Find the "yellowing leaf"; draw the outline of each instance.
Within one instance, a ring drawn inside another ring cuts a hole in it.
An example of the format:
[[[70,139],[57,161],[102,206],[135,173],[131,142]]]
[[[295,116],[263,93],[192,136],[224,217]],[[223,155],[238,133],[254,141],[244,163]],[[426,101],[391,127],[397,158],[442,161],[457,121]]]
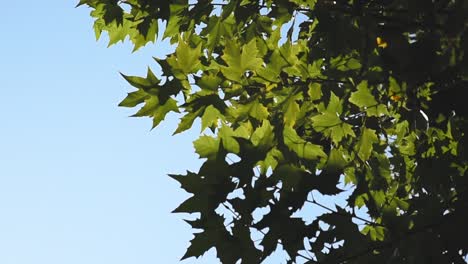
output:
[[[386,48],[388,45],[388,43],[384,41],[381,37],[377,37],[376,40],[377,46],[381,48]]]

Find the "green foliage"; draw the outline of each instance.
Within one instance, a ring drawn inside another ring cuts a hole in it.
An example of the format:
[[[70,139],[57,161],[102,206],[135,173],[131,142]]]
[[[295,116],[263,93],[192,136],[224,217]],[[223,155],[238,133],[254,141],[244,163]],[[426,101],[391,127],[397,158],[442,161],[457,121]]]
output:
[[[109,45],[128,39],[133,42],[135,50],[155,40],[159,33],[178,46],[167,58],[157,60],[164,72],[158,79],[150,69],[145,77],[123,76],[135,89],[119,105],[126,107],[142,106],[135,116],[151,117],[156,127],[170,111],[183,115],[174,134],[189,130],[197,118],[201,119],[202,135],[194,143],[195,151],[205,161],[198,172],[189,172],[185,175],[171,175],[191,196],[173,212],[196,214],[197,220],[187,221],[197,231],[184,257],[198,257],[214,246],[221,263],[260,263],[281,245],[289,256],[288,263],[465,263],[464,257],[468,254],[466,230],[468,195],[468,109],[465,102],[468,83],[468,3],[462,0],[444,1],[400,0],[384,1],[351,0],[347,1],[311,0],[223,1],[81,0],[79,5],[91,6],[95,32],[98,39],[103,31],[109,33]],[[328,207],[323,203],[337,198],[348,195],[345,207]],[[258,209],[265,209],[265,215],[253,214]],[[312,191],[321,193],[324,198],[314,197]],[[319,207],[325,214],[313,216]]]

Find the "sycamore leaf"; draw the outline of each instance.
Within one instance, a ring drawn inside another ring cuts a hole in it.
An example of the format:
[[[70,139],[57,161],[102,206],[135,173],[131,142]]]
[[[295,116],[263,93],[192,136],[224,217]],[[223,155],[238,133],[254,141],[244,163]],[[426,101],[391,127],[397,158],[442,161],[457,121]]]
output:
[[[201,43],[196,46],[198,47],[193,48],[186,42],[181,38],[177,47],[175,54],[171,55],[167,60],[170,66],[171,66],[175,69],[180,70],[183,74],[187,74],[191,73],[199,68],[200,63],[201,49]]]
[[[167,113],[171,111],[175,112],[179,112],[179,109],[177,105],[177,101],[172,98],[170,98],[164,102],[162,105],[160,101],[157,96],[152,96],[145,100],[145,104],[136,114],[132,115],[136,117],[148,116],[153,118],[153,128],[157,126],[165,117]]]
[[[236,113],[239,119],[246,118],[244,117],[250,116],[260,121],[262,121],[268,117],[269,115],[268,109],[261,103],[257,100],[253,100],[253,101],[247,104],[243,104],[238,106]]]
[[[170,15],[167,24],[166,28],[163,35],[163,39],[168,38],[174,39],[173,38],[177,39],[177,37],[176,36],[180,34],[180,30],[179,29],[181,25],[180,21],[181,22],[183,18],[182,15],[183,11],[187,8],[187,4],[186,3],[174,2],[176,3],[171,3],[169,8],[170,10]]]
[[[200,158],[202,158],[215,159],[219,149],[219,140],[216,139],[210,136],[204,135],[199,138],[193,142],[194,147],[197,154],[199,154]]]
[[[274,137],[273,128],[268,120],[263,120],[262,126],[256,129],[252,135],[251,138],[252,143],[257,147],[263,150],[266,150],[272,147],[274,143]]]
[[[219,110],[212,105],[209,105],[209,106],[205,108],[204,113],[201,118],[202,122],[201,131],[208,127],[217,127],[218,125],[218,120],[220,119],[224,119],[224,117]]]
[[[218,135],[221,140],[224,149],[231,153],[235,153],[235,154],[239,153],[240,149],[240,146],[235,137],[239,136],[231,127],[223,125],[219,130]]]
[[[127,97],[122,101],[119,104],[119,106],[124,107],[134,107],[139,104],[144,102],[149,96],[147,93],[142,90],[139,90],[134,92],[128,93]]]
[[[222,81],[222,79],[218,76],[216,74],[208,73],[210,74],[205,74],[200,78],[196,78],[196,82],[198,86],[202,89],[213,91],[217,91],[218,88]]]
[[[177,105],[177,101],[172,98],[170,98],[162,105],[158,106],[155,110],[151,115],[153,118],[153,128],[157,126],[163,119],[164,121],[165,116],[171,111],[178,113],[179,113],[179,109]]]
[[[188,248],[185,254],[181,259],[182,260],[183,260],[190,257],[199,257],[201,256],[207,251],[214,246],[212,238],[215,234],[209,234],[211,233],[204,231],[206,232],[197,233],[193,236],[196,236],[192,239],[191,244]]]
[[[346,160],[344,159],[342,151],[334,148],[334,149],[331,150],[327,160],[326,166],[325,168],[330,171],[336,171],[341,172],[343,169],[347,164]]]
[[[352,129],[352,126],[342,121],[336,112],[330,112],[330,104],[328,109],[324,112],[311,118],[313,124],[313,128],[318,132],[322,132],[326,136],[331,138],[335,145],[338,145],[339,143],[344,137],[349,136],[355,137],[355,133]]]
[[[321,87],[320,83],[310,83],[308,88],[309,88],[307,93],[312,101],[317,100],[319,100],[322,96]]]
[[[135,76],[129,76],[122,74],[121,74],[124,79],[135,88],[141,89],[148,92],[152,89],[156,89],[160,87],[160,81],[154,74],[149,67],[147,70],[147,74],[146,78]]]
[[[254,71],[254,72],[262,66],[263,60],[260,58],[258,58],[258,48],[257,50],[255,39],[245,45],[241,47],[236,43],[232,41],[227,41],[222,58],[226,62],[228,66],[221,68],[221,72],[229,79],[235,81],[240,82],[241,78],[247,70]]]
[[[368,87],[367,81],[362,81],[357,87],[357,91],[353,92],[350,97],[349,101],[357,106],[362,109],[366,110],[366,113],[370,116],[376,116],[387,115],[388,113],[387,109],[386,109],[385,105],[379,104],[378,103],[375,98],[371,93]]]
[[[178,175],[170,174],[169,176],[174,179],[180,183],[182,188],[186,191],[193,194],[198,193],[203,191],[204,187],[200,175],[197,174],[189,171],[188,170],[186,175]]]
[[[105,11],[103,18],[106,24],[109,24],[115,21],[117,22],[117,25],[122,25],[123,23],[123,14],[124,14],[123,10],[119,5],[110,3],[110,4],[105,5],[104,9]]]
[[[377,105],[377,102],[374,97],[369,90],[368,87],[367,81],[362,81],[357,87],[357,91],[353,92],[348,100],[360,108],[366,108]]]
[[[282,152],[280,151],[276,148],[272,148],[267,154],[264,160],[257,163],[260,167],[261,173],[265,174],[270,167],[273,171],[275,169],[279,162],[280,161],[284,159]]]
[[[131,39],[134,44],[134,48],[133,50],[134,52],[138,50],[140,48],[144,46],[149,42],[155,42],[158,31],[158,21],[154,19],[148,17],[144,19],[136,26],[137,31],[138,29],[139,34],[132,34]]]
[[[277,167],[274,171],[272,175],[273,179],[278,179],[279,181],[280,179],[283,184],[283,188],[284,188],[289,191],[294,191],[298,186],[301,182],[301,181],[304,176],[308,176],[304,170],[288,164],[284,164]]]
[[[317,115],[311,118],[312,120],[314,129],[319,132],[324,130],[330,128],[340,125],[342,122],[340,118],[337,113],[330,112],[326,111],[319,115]]]
[[[173,134],[174,135],[182,132],[187,130],[191,128],[194,121],[197,117],[199,117],[204,108],[201,108],[196,111],[187,113],[186,115],[182,117],[177,128]]]
[[[289,99],[288,100],[285,105],[284,122],[286,126],[288,126],[293,127],[295,124],[299,114],[300,114],[300,110],[299,105],[296,101],[296,97],[294,96]]]
[[[337,96],[332,92],[331,93],[329,103],[327,107],[326,111],[331,113],[335,113],[341,116],[343,109],[342,103],[339,97]]]
[[[287,147],[292,151],[296,153],[300,158],[311,160],[316,160],[320,158],[326,158],[327,156],[323,150],[322,146],[316,145],[306,141],[299,137],[294,129],[289,127],[285,127],[283,131],[284,142]]]
[[[373,149],[373,144],[378,143],[378,138],[374,130],[367,128],[363,128],[361,134],[361,136],[357,145],[357,150],[359,158],[364,161],[368,160],[370,156]]]

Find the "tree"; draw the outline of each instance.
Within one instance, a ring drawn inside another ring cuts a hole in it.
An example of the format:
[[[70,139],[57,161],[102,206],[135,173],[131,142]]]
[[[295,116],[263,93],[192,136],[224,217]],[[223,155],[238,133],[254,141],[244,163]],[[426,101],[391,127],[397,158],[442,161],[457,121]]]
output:
[[[260,263],[280,245],[289,255],[288,263],[464,263],[468,250],[467,222],[468,200],[468,108],[465,104],[468,86],[468,1],[460,0],[262,0],[197,1],[177,0],[80,0],[79,5],[88,5],[95,20],[94,28],[98,39],[102,31],[109,33],[110,45],[129,38],[134,44],[135,50],[155,40],[159,31],[178,47],[166,59],[156,59],[162,68],[163,76],[156,76],[149,68],[146,77],[122,75],[135,89],[119,105],[125,107],[142,106],[134,116],[152,118],[155,128],[170,111],[183,114],[175,134],[188,130],[197,118],[205,133],[194,142],[194,148],[204,162],[198,172],[189,171],[184,175],[170,175],[192,196],[173,211],[180,213],[195,213],[199,218],[186,221],[197,231],[184,257],[198,257],[214,246],[221,263]],[[347,194],[345,206],[327,206],[325,202],[339,195]],[[321,208],[326,213],[314,215],[309,207]]]

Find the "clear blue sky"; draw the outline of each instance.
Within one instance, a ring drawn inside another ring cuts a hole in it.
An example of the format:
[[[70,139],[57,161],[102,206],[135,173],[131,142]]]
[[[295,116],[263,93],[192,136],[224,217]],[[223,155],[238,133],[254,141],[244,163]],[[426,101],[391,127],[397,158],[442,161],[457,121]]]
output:
[[[168,45],[151,46],[133,54],[129,45],[118,45],[108,49],[105,40],[95,41],[88,9],[84,7],[75,9],[76,1],[7,1],[3,3],[0,19],[0,148],[0,263],[5,264],[117,264],[176,263],[183,254],[192,236],[188,225],[181,220],[181,216],[170,213],[186,196],[177,183],[165,175],[169,173],[183,173],[187,167],[195,171],[200,163],[193,151],[191,142],[197,135],[193,133],[171,137],[178,119],[175,115],[169,116],[169,122],[150,132],[151,123],[149,119],[128,118],[134,110],[118,108],[117,104],[131,89],[117,72],[138,75],[145,74],[147,66],[155,66],[151,56],[162,56],[168,52]],[[218,263],[209,253],[207,258],[197,262],[192,259],[182,263]]]
[[[136,110],[120,108],[116,106],[132,88],[119,76],[118,71],[131,75],[145,75],[147,65],[159,72],[151,56],[162,57],[171,50],[167,44],[151,45],[133,54],[129,43],[108,48],[106,40],[95,41],[88,9],[84,7],[74,8],[77,1],[8,1],[3,4],[0,19],[0,123],[0,264],[122,264],[177,263],[192,239],[190,227],[182,221],[182,216],[169,213],[187,197],[176,182],[165,175],[169,173],[185,173],[184,169],[197,170],[201,163],[193,151],[191,142],[198,136],[199,129],[177,136],[171,136],[179,117],[170,114],[161,127],[150,132],[151,120],[128,118]],[[218,263],[212,250],[200,260],[190,259],[182,263]],[[283,263],[277,255],[266,263]]]

